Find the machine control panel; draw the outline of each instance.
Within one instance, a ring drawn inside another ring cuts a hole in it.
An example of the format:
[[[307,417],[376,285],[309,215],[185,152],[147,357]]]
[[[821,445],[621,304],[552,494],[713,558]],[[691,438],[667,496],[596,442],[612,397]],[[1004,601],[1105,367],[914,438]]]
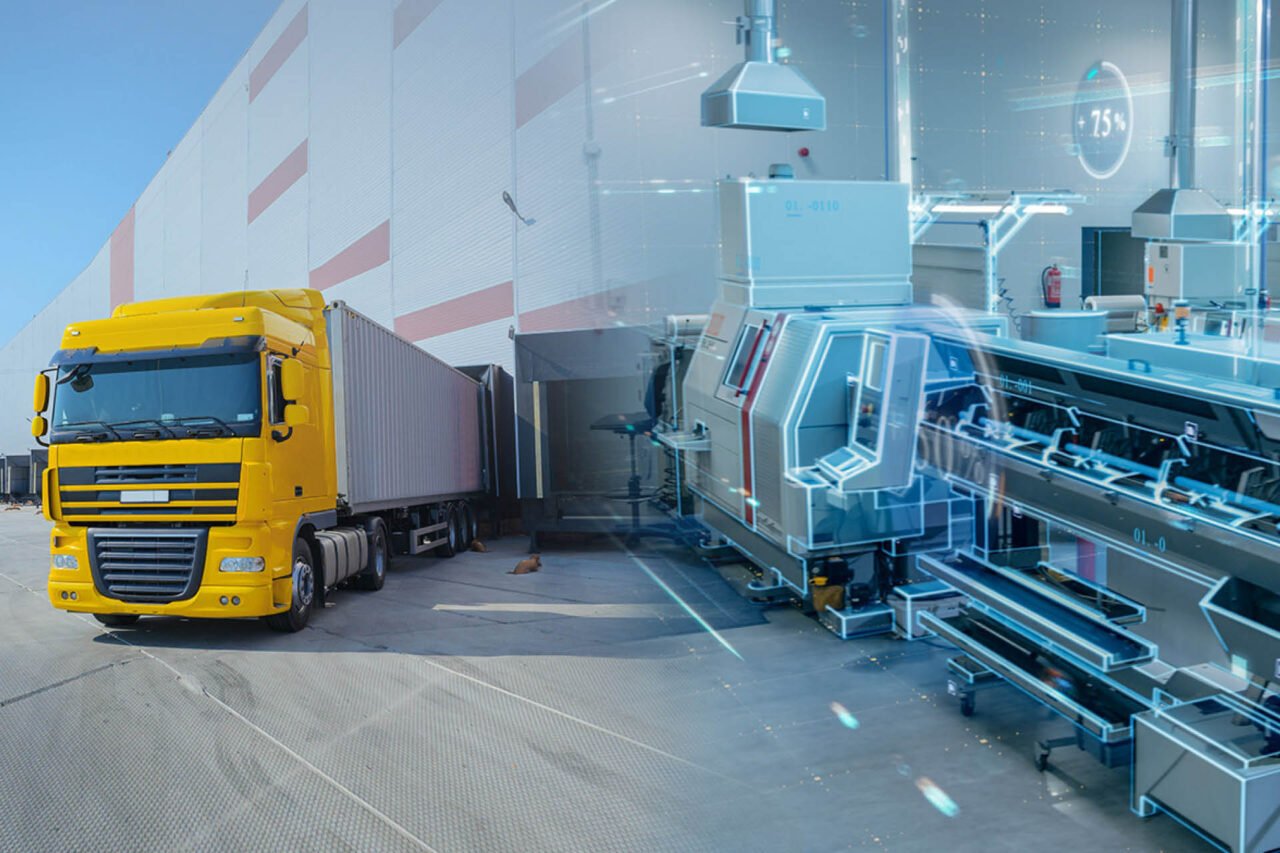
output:
[[[818,457],[812,466],[793,472],[793,480],[808,488],[824,487],[830,490],[832,499],[838,502],[842,495],[870,489],[902,488],[910,484],[913,474],[920,403],[928,352],[928,338],[920,334],[867,331],[857,372],[848,375],[847,408],[848,427],[846,444]]]

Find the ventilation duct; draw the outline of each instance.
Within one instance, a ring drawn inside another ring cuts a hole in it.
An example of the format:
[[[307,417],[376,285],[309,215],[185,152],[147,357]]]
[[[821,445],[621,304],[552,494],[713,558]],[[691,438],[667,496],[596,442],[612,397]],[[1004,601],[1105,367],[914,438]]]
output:
[[[702,94],[702,125],[711,127],[781,131],[820,131],[826,129],[825,99],[800,72],[791,66],[776,63],[774,49],[776,0],[745,0],[745,15],[737,19],[738,42],[745,44],[745,60],[732,68]]]

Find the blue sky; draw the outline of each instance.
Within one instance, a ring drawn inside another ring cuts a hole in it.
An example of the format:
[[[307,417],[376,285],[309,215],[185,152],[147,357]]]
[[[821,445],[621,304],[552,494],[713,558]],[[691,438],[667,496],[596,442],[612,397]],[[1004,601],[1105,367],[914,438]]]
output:
[[[271,16],[279,0],[4,0],[0,6],[0,229],[0,344],[7,341],[90,261]]]

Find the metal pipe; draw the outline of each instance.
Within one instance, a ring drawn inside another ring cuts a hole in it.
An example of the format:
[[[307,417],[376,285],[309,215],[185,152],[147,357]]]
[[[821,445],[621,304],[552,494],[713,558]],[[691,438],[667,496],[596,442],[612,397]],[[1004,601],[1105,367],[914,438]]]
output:
[[[1167,143],[1168,154],[1171,158],[1170,169],[1170,187],[1177,189],[1189,189],[1195,186],[1195,155],[1196,99],[1195,87],[1197,68],[1196,0],[1173,0],[1171,67],[1170,133]]]
[[[1252,102],[1250,112],[1251,122],[1246,128],[1248,142],[1245,163],[1247,174],[1245,206],[1248,212],[1250,228],[1249,240],[1251,301],[1251,319],[1248,346],[1249,356],[1257,357],[1261,350],[1263,313],[1262,305],[1266,297],[1266,243],[1263,225],[1264,210],[1267,200],[1267,125],[1268,67],[1270,52],[1271,0],[1255,0],[1253,21],[1252,71],[1244,78],[1252,84],[1249,93]]]
[[[747,61],[774,63],[774,40],[776,33],[776,0],[745,0],[745,17],[739,23],[741,37],[745,44],[746,56]]]
[[[913,148],[911,130],[909,46],[908,37],[908,13],[906,0],[883,0],[884,64],[885,166],[886,181],[907,183],[910,187],[913,181]]]

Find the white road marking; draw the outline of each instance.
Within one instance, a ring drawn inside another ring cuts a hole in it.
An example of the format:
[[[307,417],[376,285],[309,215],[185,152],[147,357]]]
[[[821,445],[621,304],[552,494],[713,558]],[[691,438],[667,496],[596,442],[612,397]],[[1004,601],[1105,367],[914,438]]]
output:
[[[669,604],[621,604],[496,602],[484,604],[435,604],[434,610],[452,612],[473,612],[549,614],[580,618],[663,618],[680,614],[679,608]]]

